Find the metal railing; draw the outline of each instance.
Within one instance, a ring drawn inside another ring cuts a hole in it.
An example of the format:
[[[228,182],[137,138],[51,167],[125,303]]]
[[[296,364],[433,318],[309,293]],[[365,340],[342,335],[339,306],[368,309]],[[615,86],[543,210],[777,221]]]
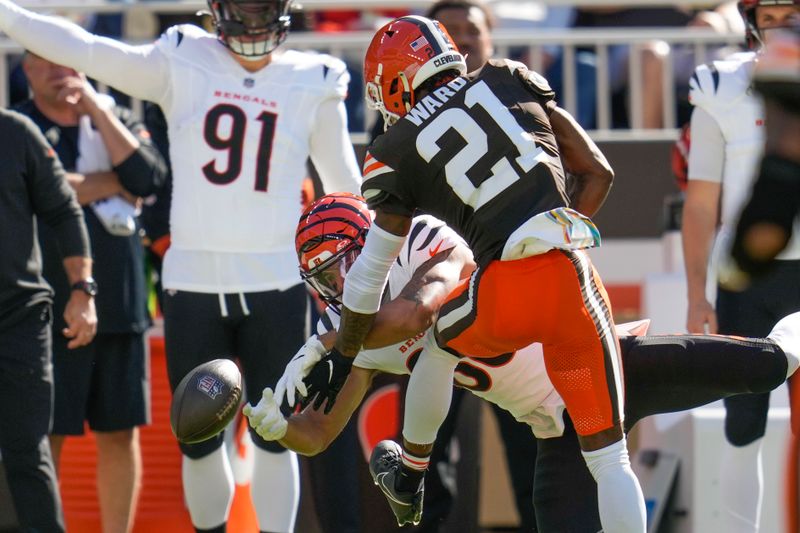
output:
[[[575,115],[577,104],[577,76],[574,58],[577,50],[593,50],[596,60],[596,126],[591,135],[600,140],[674,138],[676,125],[674,56],[670,52],[663,56],[661,87],[664,96],[661,109],[663,126],[657,130],[642,130],[643,118],[644,86],[641,49],[645,46],[656,41],[667,43],[672,51],[679,48],[692,51],[696,64],[707,61],[716,47],[741,43],[742,37],[736,34],[721,34],[710,30],[697,28],[624,28],[590,29],[574,29],[496,30],[493,35],[497,57],[507,57],[512,50],[523,53],[532,69],[541,71],[545,46],[561,46],[563,55],[563,92],[558,98],[560,105]],[[355,76],[360,77],[363,54],[373,34],[370,30],[338,33],[295,32],[289,36],[286,46],[302,50],[317,50],[347,59]],[[192,12],[205,7],[205,2],[192,0],[121,2],[88,0],[84,2],[44,2],[30,6],[60,12],[125,12],[137,8],[152,13],[169,13]],[[628,64],[629,128],[625,130],[612,129],[609,69],[609,50],[618,44],[630,47],[630,60]],[[417,0],[392,2],[369,0],[308,0],[302,2],[304,9],[353,8],[373,9],[402,6],[425,8],[431,1]],[[6,39],[0,41],[0,52],[5,56],[22,52],[18,45]],[[0,106],[8,102],[7,84],[0,82]],[[8,80],[8,61],[0,61],[0,80]],[[624,0],[631,5],[662,5],[661,1]],[[365,123],[351,129],[366,131],[372,114],[366,113]],[[595,0],[578,0],[571,5],[593,5],[601,3]],[[364,141],[365,135],[354,134],[354,141]],[[548,4],[563,4],[567,0],[548,0]]]
[[[109,13],[114,12],[124,12],[142,5],[153,12],[174,13],[187,13],[206,8],[207,4],[205,0],[32,0],[18,0],[19,4],[30,9],[44,11]],[[343,9],[366,10],[399,9],[424,9],[431,5],[434,0],[292,0],[296,8],[311,11]],[[719,2],[714,0],[544,0],[538,3],[555,6],[588,7],[607,7],[611,5],[618,7],[670,7],[681,6],[693,8],[718,6]]]
[[[736,34],[721,34],[707,29],[667,28],[619,28],[615,29],[525,30],[499,30],[494,32],[493,39],[498,57],[507,57],[511,49],[523,50],[529,59],[529,66],[535,70],[541,70],[543,51],[548,46],[562,46],[564,56],[563,67],[564,93],[558,97],[564,108],[574,114],[577,106],[577,79],[574,55],[578,49],[591,49],[595,51],[597,92],[596,96],[597,128],[593,133],[602,138],[637,138],[643,134],[651,138],[674,138],[676,123],[674,100],[675,87],[673,57],[671,53],[664,55],[662,87],[664,97],[662,109],[664,127],[661,132],[641,132],[643,92],[641,56],[639,52],[644,45],[657,41],[668,43],[672,51],[677,47],[690,47],[698,64],[711,59],[711,50],[717,47],[741,43],[742,37]],[[611,96],[609,74],[609,48],[618,45],[630,46],[632,51],[629,66],[630,121],[632,133],[626,133],[611,129]],[[372,32],[355,32],[327,34],[306,32],[292,34],[286,43],[293,48],[324,51],[336,56],[359,60],[360,67],[364,52],[372,36]]]

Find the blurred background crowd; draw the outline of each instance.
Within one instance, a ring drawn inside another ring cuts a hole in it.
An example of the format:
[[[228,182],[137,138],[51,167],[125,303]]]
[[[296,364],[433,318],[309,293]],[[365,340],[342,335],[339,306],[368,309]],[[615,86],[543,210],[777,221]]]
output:
[[[690,79],[698,65],[745,50],[745,24],[735,1],[678,3],[632,0],[604,5],[592,0],[565,1],[490,0],[467,2],[469,16],[443,21],[473,69],[492,56],[517,59],[548,78],[558,100],[597,141],[615,169],[617,178],[612,194],[596,221],[604,237],[604,246],[592,255],[608,286],[617,322],[651,316],[657,333],[685,331],[685,281],[679,232],[690,144],[687,133],[692,111],[689,95]],[[169,141],[164,116],[156,105],[132,99],[123,93],[98,84],[96,88],[132,110],[130,130],[141,121],[167,167],[157,190],[143,189],[136,202],[135,245],[130,260],[145,266],[145,279],[129,288],[148,301],[149,317],[138,317],[123,328],[147,337],[150,425],[141,432],[141,457],[145,465],[131,497],[143,520],[125,526],[136,531],[192,531],[184,510],[175,519],[166,503],[180,501],[180,460],[168,433],[165,415],[169,399],[164,369],[160,322],[160,266],[169,242]],[[465,524],[478,530],[510,531],[533,527],[524,499],[531,474],[504,466],[500,450],[524,455],[533,435],[512,436],[514,422],[469,398],[452,417],[468,421],[444,450],[439,473],[446,509],[454,508],[451,518],[427,525],[429,531],[461,531]],[[293,10],[290,35],[284,47],[328,53],[345,61],[351,77],[345,102],[350,135],[359,158],[380,125],[378,115],[364,106],[363,53],[374,31],[392,18],[409,14],[431,14],[433,1],[383,2],[376,0],[311,0]],[[174,24],[189,23],[212,29],[202,1],[40,0],[19,3],[28,8],[68,18],[93,33],[132,43],[149,43]],[[331,493],[324,479],[340,475],[330,464],[301,464],[303,489],[297,531],[371,531],[364,516],[376,496],[364,496],[361,505]],[[75,532],[100,530],[93,478],[87,481],[87,464],[95,465],[93,443],[65,444],[60,471],[67,523]],[[377,426],[384,437],[398,430],[397,398],[403,395],[395,392],[386,411],[373,404],[329,453],[338,461],[361,459],[362,453],[352,451],[378,439],[363,428]],[[36,82],[19,46],[5,38],[1,44],[0,76],[8,81],[0,87],[1,107],[21,106],[29,99]],[[247,433],[241,424],[231,435],[236,482],[247,490]],[[228,531],[248,531],[254,521],[252,508],[235,505]],[[14,511],[0,487],[0,527],[14,532]],[[322,185],[311,165],[302,200],[307,203],[323,194]],[[178,480],[160,493],[150,476],[157,470]],[[403,386],[399,380],[387,379],[376,388]],[[156,462],[147,454],[156,449],[162,454]],[[694,495],[677,497],[685,505]],[[364,494],[373,487],[349,489]],[[141,509],[157,509],[148,515]]]

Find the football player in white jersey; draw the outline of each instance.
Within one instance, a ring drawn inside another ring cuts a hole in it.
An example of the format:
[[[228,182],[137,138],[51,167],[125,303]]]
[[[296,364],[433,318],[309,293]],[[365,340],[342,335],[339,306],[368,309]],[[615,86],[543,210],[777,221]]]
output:
[[[800,309],[800,241],[796,230],[794,240],[787,246],[770,275],[740,293],[719,286],[714,307],[706,296],[707,272],[729,250],[737,219],[752,187],[764,142],[764,111],[762,101],[752,91],[752,75],[762,49],[769,46],[776,29],[787,26],[800,12],[800,2],[796,0],[743,0],[738,3],[747,28],[747,42],[751,51],[698,67],[690,81],[690,100],[694,107],[691,120],[691,145],[688,168],[688,184],[683,213],[683,245],[688,288],[687,330],[691,333],[716,333],[756,336],[765,336],[777,318]],[[761,494],[760,454],[761,440],[766,428],[769,394],[727,398],[725,432],[729,444],[723,454],[721,470],[722,512],[722,530],[734,532],[754,532],[758,530]],[[718,236],[712,248],[715,231]]]
[[[776,255],[786,247],[793,232],[792,223],[800,212],[800,16],[791,28],[776,34],[769,49],[762,54],[754,73],[754,89],[765,98],[765,146],[758,177],[754,186],[752,195],[740,218],[732,251],[732,257],[745,277],[762,275],[767,273]]]
[[[165,336],[170,382],[174,388],[185,374],[200,363],[227,354],[240,360],[247,390],[255,394],[277,381],[288,357],[305,338],[306,292],[293,265],[293,222],[301,212],[300,193],[309,155],[327,190],[358,191],[361,176],[349,138],[343,101],[349,77],[343,62],[328,55],[276,50],[289,33],[289,0],[210,0],[208,4],[217,33],[213,34],[191,25],[172,26],[153,44],[132,46],[91,34],[66,21],[32,13],[7,0],[0,0],[0,29],[29,50],[53,62],[69,66],[137,98],[155,102],[163,109],[168,125],[173,181],[170,221],[172,245],[165,256],[163,270]],[[221,437],[198,444],[180,446],[184,455],[183,482],[192,521],[198,531],[224,531],[235,486]],[[292,531],[299,493],[296,457],[252,432],[256,448],[255,469],[251,490],[261,531]]]
[[[333,345],[339,320],[338,312],[346,272],[360,252],[372,220],[363,199],[338,192],[319,199],[302,215],[297,231],[297,248],[301,274],[329,306],[317,327],[318,334],[310,338],[288,366],[275,392],[268,388],[257,406],[244,408],[250,423],[261,435],[305,455],[319,454],[335,439],[362,400],[376,372],[410,374],[428,339],[427,331],[445,297],[460,280],[469,276],[475,266],[465,242],[441,221],[426,215],[414,217],[409,237],[390,273],[385,301],[353,369],[329,415],[311,408],[286,420],[278,408],[285,394],[294,405],[297,393],[306,394],[303,376]],[[800,351],[800,313],[781,322],[766,339],[735,339],[708,336],[630,337],[621,341],[627,393],[626,424],[628,428],[649,414],[686,409],[732,394],[771,390],[798,366]],[[455,383],[509,411],[519,421],[529,425],[539,441],[535,495],[537,520],[541,531],[596,531],[600,529],[595,484],[581,456],[574,429],[564,415],[564,403],[547,377],[539,343],[519,351],[490,359],[462,359],[456,368]],[[620,326],[622,336],[643,333],[642,323]],[[724,362],[732,371],[721,376],[717,369]]]

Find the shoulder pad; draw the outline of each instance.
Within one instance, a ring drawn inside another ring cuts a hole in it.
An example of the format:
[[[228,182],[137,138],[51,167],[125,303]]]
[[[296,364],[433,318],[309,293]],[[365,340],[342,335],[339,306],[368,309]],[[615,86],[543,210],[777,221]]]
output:
[[[343,98],[347,95],[347,91],[350,80],[350,76],[345,63],[341,60],[330,55],[315,52],[288,50],[283,54],[284,61],[298,77],[298,81],[309,86],[323,89],[326,97],[336,96]]]
[[[212,37],[209,33],[197,26],[192,24],[183,24],[170,27],[160,36],[155,44],[165,50],[174,50],[178,48],[183,44],[185,39],[194,40],[205,37]]]
[[[325,85],[334,93],[343,98],[347,97],[348,85],[350,81],[350,76],[347,68],[345,64],[342,60],[326,54],[320,55],[323,80]]]
[[[414,250],[419,251],[424,249],[433,239],[445,225],[442,221],[429,215],[420,215],[413,218],[408,237],[406,241],[409,250]]]
[[[340,59],[327,54],[318,54],[317,58],[323,69],[325,79],[336,79],[342,74],[347,73],[347,68],[344,62]]]
[[[521,80],[525,86],[534,93],[545,97],[552,98],[555,94],[551,87],[546,79],[538,73],[530,69],[524,64],[520,62],[506,59],[491,62],[496,66],[503,66],[508,69],[516,77]]]
[[[413,271],[440,252],[448,250],[460,245],[467,246],[461,237],[441,220],[430,215],[418,215],[413,218],[409,234],[400,257]]]
[[[754,54],[737,54],[725,60],[708,63],[697,67],[689,82],[690,91],[689,100],[693,105],[706,108],[726,106],[731,104],[748,93],[751,82],[751,75],[754,62]]]

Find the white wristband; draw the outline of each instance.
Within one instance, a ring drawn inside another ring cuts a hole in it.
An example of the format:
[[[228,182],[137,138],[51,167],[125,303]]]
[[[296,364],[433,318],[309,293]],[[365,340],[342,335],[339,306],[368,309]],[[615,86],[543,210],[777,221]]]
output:
[[[364,314],[375,314],[379,308],[384,287],[386,283],[391,266],[399,254],[405,242],[407,236],[398,236],[384,230],[377,225],[373,223],[366,238],[365,244],[358,258],[349,271],[345,279],[344,290],[342,301],[345,306],[352,311]]]

